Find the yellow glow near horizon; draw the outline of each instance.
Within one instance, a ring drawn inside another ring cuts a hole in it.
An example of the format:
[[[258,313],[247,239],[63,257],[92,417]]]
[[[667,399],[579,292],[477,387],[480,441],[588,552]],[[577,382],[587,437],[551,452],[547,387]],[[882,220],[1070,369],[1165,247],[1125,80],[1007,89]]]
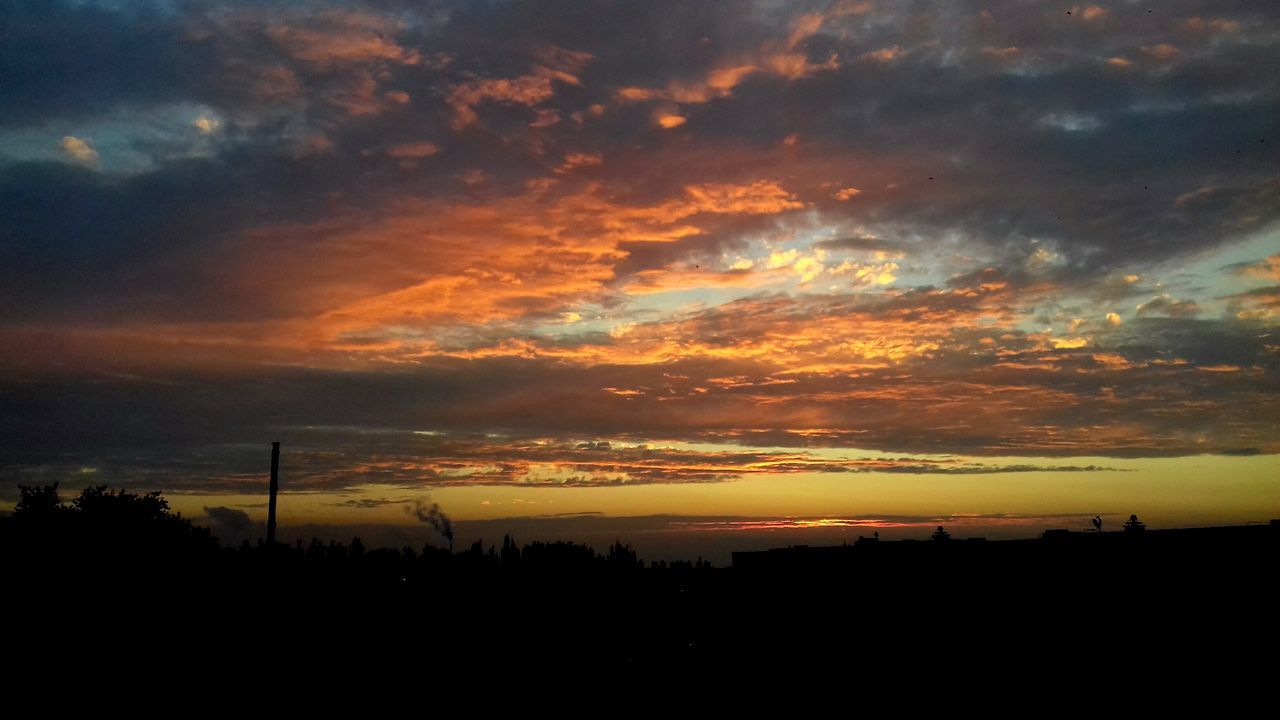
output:
[[[883,473],[808,473],[752,476],[720,483],[640,484],[619,487],[453,486],[410,491],[371,487],[347,493],[316,494],[281,492],[280,522],[294,524],[413,524],[401,504],[392,503],[369,509],[354,509],[339,504],[358,498],[397,501],[429,497],[458,521],[580,513],[600,513],[613,517],[655,515],[777,517],[1008,515],[1139,514],[1154,527],[1245,523],[1280,517],[1280,459],[1275,456],[1230,457],[1202,456],[1187,458],[1136,459],[1076,458],[1076,462],[1117,468],[1124,471],[1045,472],[1039,471],[974,475]],[[172,506],[190,516],[202,515],[204,505],[260,506],[263,496],[169,496]],[[265,508],[244,507],[253,518],[265,517]]]

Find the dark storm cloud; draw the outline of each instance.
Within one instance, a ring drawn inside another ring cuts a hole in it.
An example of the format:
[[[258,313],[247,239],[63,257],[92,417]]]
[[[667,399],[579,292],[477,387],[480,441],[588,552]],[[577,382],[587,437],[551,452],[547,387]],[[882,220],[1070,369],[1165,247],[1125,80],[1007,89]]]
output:
[[[209,58],[184,42],[180,18],[151,3],[126,3],[109,6],[104,3],[48,1],[28,2],[9,0],[0,9],[0,68],[4,68],[5,81],[0,84],[0,127],[35,124],[52,119],[75,119],[108,113],[120,106],[191,100],[189,80]]]
[[[224,160],[192,160],[126,179],[107,179],[88,169],[52,163],[29,163],[0,167],[0,275],[9,319],[37,320],[46,317],[77,319],[119,319],[121,315],[138,319],[178,315],[193,320],[209,313],[232,312],[233,297],[211,306],[203,302],[220,291],[216,286],[218,249],[237,231],[288,213],[306,213],[309,202],[290,195],[308,182],[297,170],[266,162],[255,168],[236,167],[237,157]],[[265,310],[255,301],[253,313]]]
[[[907,245],[897,241],[880,238],[868,235],[861,235],[821,241],[815,244],[819,247],[835,251],[865,251],[900,252],[906,249]]]
[[[1099,338],[1099,349],[1117,351],[1135,362],[1148,361],[1162,358],[1166,360],[1182,359],[1196,366],[1234,365],[1244,368],[1256,367],[1274,370],[1278,360],[1275,343],[1279,335],[1274,328],[1245,322],[1170,317],[1135,320]]]

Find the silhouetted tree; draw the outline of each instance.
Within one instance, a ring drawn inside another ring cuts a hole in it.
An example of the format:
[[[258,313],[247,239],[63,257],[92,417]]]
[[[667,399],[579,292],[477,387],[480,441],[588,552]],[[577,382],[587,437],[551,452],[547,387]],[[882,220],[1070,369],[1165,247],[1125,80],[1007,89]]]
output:
[[[638,557],[637,553],[628,545],[623,545],[620,540],[616,540],[614,544],[610,546],[606,559],[609,564],[614,567],[627,569],[643,567],[643,563]]]
[[[58,483],[55,482],[52,486],[30,487],[19,484],[20,498],[14,509],[14,515],[24,517],[37,516],[55,513],[64,509],[58,493]]]
[[[87,487],[67,505],[60,501],[57,484],[38,488],[22,487],[13,516],[3,523],[3,562],[14,572],[28,578],[27,587],[39,587],[52,593],[59,587],[110,580],[137,588],[171,587],[174,580],[197,578],[210,569],[218,556],[218,543],[207,528],[197,526],[173,511],[158,491],[142,495],[101,486]]]
[[[517,564],[521,556],[520,550],[516,544],[509,535],[504,535],[500,556],[503,566],[511,566]]]
[[[158,491],[140,495],[122,490],[112,490],[106,485],[87,487],[68,505],[62,504],[56,484],[36,488],[20,486],[20,498],[13,515],[26,530],[38,532],[55,526],[62,535],[61,540],[87,543],[85,550],[99,550],[119,542],[145,543],[160,549],[177,550],[187,546],[212,547],[216,544],[207,528],[196,526],[179,514],[171,512],[168,502]]]
[[[75,510],[98,519],[112,519],[122,522],[145,523],[162,523],[170,521],[180,516],[170,514],[167,500],[157,491],[142,495],[133,494],[122,489],[113,491],[104,485],[85,488],[79,496],[71,502]]]

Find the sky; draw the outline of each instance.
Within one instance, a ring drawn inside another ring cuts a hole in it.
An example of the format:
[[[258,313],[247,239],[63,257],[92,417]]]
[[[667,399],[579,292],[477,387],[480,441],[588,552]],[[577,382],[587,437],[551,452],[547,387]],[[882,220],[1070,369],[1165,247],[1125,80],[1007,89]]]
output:
[[[69,493],[97,483],[164,492],[174,508],[232,540],[261,531],[271,440],[283,442],[281,532],[441,543],[414,515],[415,503],[438,503],[466,538],[628,540],[652,557],[727,557],[727,548],[848,541],[872,532],[915,538],[944,523],[961,535],[1012,537],[1141,515],[1152,527],[1252,522],[1280,516],[1280,13],[1271,0],[1124,2],[461,1],[3,0],[0,24],[0,508],[12,508],[19,486],[57,482]]]

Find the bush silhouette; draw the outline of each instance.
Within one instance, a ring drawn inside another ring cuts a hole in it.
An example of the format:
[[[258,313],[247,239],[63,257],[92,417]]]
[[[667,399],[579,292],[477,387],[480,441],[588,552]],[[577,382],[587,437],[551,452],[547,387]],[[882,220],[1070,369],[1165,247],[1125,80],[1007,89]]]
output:
[[[191,560],[218,547],[207,528],[197,526],[170,509],[168,502],[158,491],[141,495],[121,489],[115,491],[104,485],[85,488],[70,504],[63,504],[55,484],[41,487],[19,486],[20,498],[12,515],[5,524],[6,545],[19,549],[27,561],[56,561],[60,563],[101,563],[105,561],[132,562],[182,556]]]

